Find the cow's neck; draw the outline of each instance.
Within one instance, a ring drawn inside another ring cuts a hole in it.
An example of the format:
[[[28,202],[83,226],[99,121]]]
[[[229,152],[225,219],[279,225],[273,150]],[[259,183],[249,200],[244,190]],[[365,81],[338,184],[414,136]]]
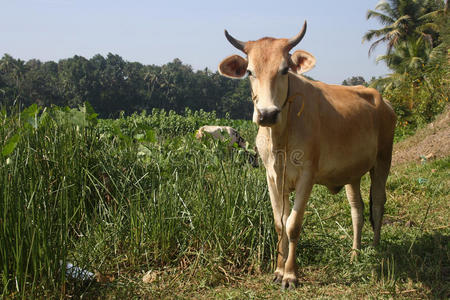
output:
[[[272,151],[276,150],[274,151],[284,150],[288,139],[287,135],[289,130],[287,130],[287,120],[288,112],[290,104],[287,104],[286,106],[280,113],[281,122],[277,123],[275,126],[269,127],[268,128],[267,127],[269,140],[272,147]]]
[[[298,82],[300,79],[296,76],[290,73],[288,83],[289,84],[288,91],[286,98],[286,104],[281,111],[279,116],[280,120],[277,124],[271,127],[266,127],[267,133],[268,138],[269,136],[269,143],[272,147],[272,151],[282,151],[286,148],[289,137],[288,136],[291,131],[289,127],[293,126],[293,120],[288,120],[288,116],[292,114],[291,110],[296,107],[296,103],[290,103],[287,101],[291,96],[295,94],[299,95],[300,93],[292,86],[298,86]],[[300,97],[295,97],[297,98],[291,99],[295,102],[300,100]]]

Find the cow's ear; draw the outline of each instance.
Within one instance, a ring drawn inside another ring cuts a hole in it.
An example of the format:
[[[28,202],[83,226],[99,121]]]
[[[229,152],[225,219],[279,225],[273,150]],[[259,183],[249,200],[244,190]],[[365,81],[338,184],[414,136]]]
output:
[[[248,64],[247,60],[238,55],[233,55],[224,59],[219,65],[218,69],[220,74],[227,77],[232,78],[241,78],[245,76]]]
[[[311,54],[305,51],[301,50],[297,50],[291,55],[290,64],[291,69],[298,74],[301,74],[306,72],[312,69],[315,65],[316,61],[315,57]]]

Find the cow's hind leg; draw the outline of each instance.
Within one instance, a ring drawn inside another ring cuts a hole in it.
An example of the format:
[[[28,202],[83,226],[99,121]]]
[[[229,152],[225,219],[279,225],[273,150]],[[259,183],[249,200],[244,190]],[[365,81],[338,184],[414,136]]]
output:
[[[371,223],[374,233],[373,245],[376,246],[379,244],[381,231],[382,219],[384,212],[384,205],[386,201],[386,183],[390,168],[391,162],[391,154],[390,152],[383,156],[379,156],[379,157],[375,166],[370,171],[371,182],[370,193],[370,219]]]
[[[361,234],[364,222],[364,215],[363,217],[364,209],[364,204],[361,197],[360,188],[360,178],[352,183],[345,186],[347,196],[351,209],[351,213],[353,229],[353,240],[351,260],[353,261],[357,256],[358,252],[361,247]]]

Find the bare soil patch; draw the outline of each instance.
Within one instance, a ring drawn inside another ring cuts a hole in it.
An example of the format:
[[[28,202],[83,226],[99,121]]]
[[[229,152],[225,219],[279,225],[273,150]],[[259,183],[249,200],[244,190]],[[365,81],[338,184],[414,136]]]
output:
[[[450,106],[447,106],[446,110],[441,115],[437,117],[435,121],[429,124],[425,127],[418,130],[416,134],[398,143],[394,144],[392,163],[393,166],[413,161],[419,162],[424,159],[428,160],[445,157],[450,155]]]

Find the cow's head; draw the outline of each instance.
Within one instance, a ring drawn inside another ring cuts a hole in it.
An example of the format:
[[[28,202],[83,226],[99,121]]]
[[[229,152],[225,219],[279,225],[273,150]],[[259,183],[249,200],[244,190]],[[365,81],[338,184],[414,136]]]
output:
[[[288,74],[289,70],[299,74],[303,73],[311,69],[315,64],[315,58],[310,53],[301,50],[295,51],[292,55],[288,52],[300,42],[306,31],[306,21],[299,34],[290,39],[283,39],[265,38],[255,41],[242,42],[234,38],[225,30],[225,35],[229,42],[238,49],[244,52],[248,56],[244,58],[238,55],[233,55],[226,58],[219,64],[219,72],[226,77],[235,78],[241,78],[248,74],[250,79],[254,106],[253,121],[259,125],[264,126],[274,126],[279,120],[279,113],[283,109],[287,99],[288,89]]]

